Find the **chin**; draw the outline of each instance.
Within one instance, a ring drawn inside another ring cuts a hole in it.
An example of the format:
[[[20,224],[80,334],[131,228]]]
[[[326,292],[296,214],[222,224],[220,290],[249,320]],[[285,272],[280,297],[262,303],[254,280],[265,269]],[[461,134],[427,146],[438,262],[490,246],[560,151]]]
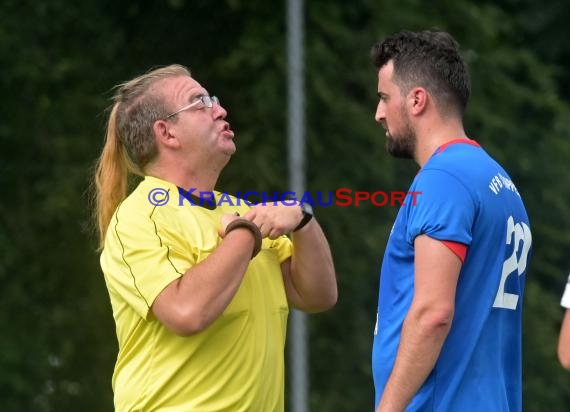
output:
[[[392,157],[402,159],[414,159],[413,154],[407,151],[400,151],[394,150],[392,151],[388,151],[388,152]]]
[[[389,154],[393,156],[398,158],[409,159],[413,159],[417,143],[416,136],[411,128],[406,130],[406,133],[402,133],[396,139],[388,132],[386,143],[386,149]]]
[[[237,149],[235,143],[231,140],[223,142],[220,145],[221,151],[225,154],[229,155],[233,155],[236,151]]]
[[[223,154],[227,156],[229,161],[229,158],[236,152],[236,148],[235,147],[233,148],[228,148],[223,150]]]
[[[231,145],[233,146],[231,147],[226,150],[226,154],[230,155],[230,156],[234,154],[235,153],[237,149],[235,145]]]

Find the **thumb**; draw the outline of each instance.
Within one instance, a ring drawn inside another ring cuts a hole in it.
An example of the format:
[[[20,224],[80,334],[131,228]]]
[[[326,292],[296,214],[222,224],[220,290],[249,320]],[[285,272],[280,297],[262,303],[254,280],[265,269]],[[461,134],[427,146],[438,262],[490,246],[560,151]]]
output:
[[[235,214],[223,214],[220,219],[221,223],[219,230],[220,237],[224,237],[226,229],[229,223],[239,218],[239,215]]]

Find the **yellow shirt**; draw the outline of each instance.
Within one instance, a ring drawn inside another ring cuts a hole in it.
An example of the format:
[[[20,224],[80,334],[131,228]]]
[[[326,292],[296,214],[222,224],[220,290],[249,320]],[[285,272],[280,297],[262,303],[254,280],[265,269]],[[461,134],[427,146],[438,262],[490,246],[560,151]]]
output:
[[[155,298],[167,285],[184,274],[192,266],[208,257],[222,240],[217,232],[222,214],[238,211],[242,216],[249,208],[244,201],[215,192],[217,207],[213,210],[196,205],[181,197],[175,185],[153,177],[147,177],[116,210],[107,232],[101,262],[112,306],[119,346],[119,351],[113,378],[116,411],[209,411],[255,411],[264,412],[284,410],[284,350],[288,310],[280,264],[291,256],[292,245],[286,236],[275,240],[264,239],[261,252],[251,261],[238,291],[222,315],[205,330],[189,337],[182,337],[173,333],[154,317],[150,309]],[[156,199],[165,199],[168,192],[168,203],[156,207]]]

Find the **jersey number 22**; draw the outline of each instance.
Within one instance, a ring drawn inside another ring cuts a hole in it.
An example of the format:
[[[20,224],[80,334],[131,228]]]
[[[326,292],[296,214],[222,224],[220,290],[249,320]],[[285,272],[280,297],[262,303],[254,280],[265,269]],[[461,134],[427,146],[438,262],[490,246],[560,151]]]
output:
[[[514,246],[513,247],[511,256],[506,259],[503,264],[501,278],[499,287],[492,307],[515,310],[518,302],[519,295],[505,292],[505,284],[508,277],[516,271],[519,276],[523,274],[526,270],[528,254],[530,250],[532,242],[532,236],[529,226],[523,222],[515,224],[512,215],[507,219],[507,225],[506,244]],[[522,247],[518,258],[517,254]]]

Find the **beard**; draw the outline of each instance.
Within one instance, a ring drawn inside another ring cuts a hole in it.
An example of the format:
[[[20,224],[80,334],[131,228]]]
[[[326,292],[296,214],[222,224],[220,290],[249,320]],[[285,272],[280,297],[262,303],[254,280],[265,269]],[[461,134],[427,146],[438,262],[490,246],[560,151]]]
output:
[[[405,112],[403,112],[402,117],[405,121],[400,131],[393,134],[387,133],[386,149],[389,154],[396,158],[413,159],[416,150],[417,140],[415,132],[407,117]]]

